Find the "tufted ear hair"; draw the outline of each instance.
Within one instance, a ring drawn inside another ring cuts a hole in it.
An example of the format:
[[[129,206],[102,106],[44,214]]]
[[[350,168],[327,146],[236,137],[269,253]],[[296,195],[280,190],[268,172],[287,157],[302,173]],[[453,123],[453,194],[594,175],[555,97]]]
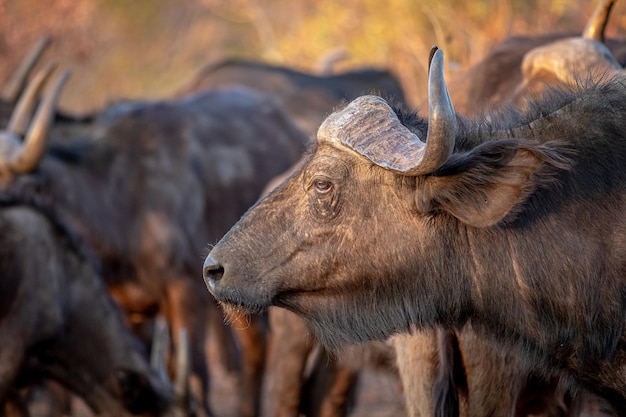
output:
[[[524,201],[538,188],[552,182],[557,171],[570,169],[572,163],[567,157],[568,150],[556,142],[541,144],[534,142],[515,140],[503,140],[484,143],[467,154],[456,154],[451,157],[447,164],[430,176],[422,178],[420,184],[417,188],[416,203],[423,214],[439,211],[445,211],[466,224],[482,228],[495,225],[506,219],[510,219],[522,210]]]

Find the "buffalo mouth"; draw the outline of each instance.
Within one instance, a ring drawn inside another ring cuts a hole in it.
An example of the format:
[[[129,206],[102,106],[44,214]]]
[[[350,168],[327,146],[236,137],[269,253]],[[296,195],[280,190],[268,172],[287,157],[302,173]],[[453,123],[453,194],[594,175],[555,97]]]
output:
[[[308,299],[307,295],[317,294],[317,291],[308,292],[290,290],[280,291],[275,294],[266,301],[259,302],[258,299],[253,300],[237,288],[221,288],[218,286],[212,293],[225,313],[225,314],[239,316],[243,315],[248,316],[262,314],[266,312],[269,307],[275,307],[284,308],[298,314],[305,314],[308,309],[305,306]]]
[[[260,314],[264,313],[269,306],[269,304],[252,301],[245,297],[241,292],[236,289],[228,288],[216,288],[212,293],[226,314],[235,314],[239,316],[243,315],[248,316]]]
[[[225,313],[236,313],[238,316],[245,315],[263,314],[272,304],[272,296],[269,294],[273,291],[259,285],[251,284],[262,280],[243,274],[239,274],[236,268],[226,268],[209,254],[205,260],[203,268],[203,275],[204,281],[209,292],[217,301],[222,307]]]
[[[271,283],[275,280],[265,274],[258,276],[242,273],[233,267],[226,267],[209,254],[205,260],[203,274],[204,281],[209,292],[216,300],[226,314],[244,315],[248,316],[263,313],[271,306],[284,308],[298,314],[315,307],[320,298],[324,297],[325,291],[321,289],[281,288]]]
[[[203,268],[203,278],[207,289],[210,293],[222,307],[225,313],[231,312],[239,314],[250,315],[261,312],[265,309],[258,303],[248,301],[247,299],[238,288],[228,287],[224,285],[224,279],[225,270],[223,266],[209,255],[205,260]]]

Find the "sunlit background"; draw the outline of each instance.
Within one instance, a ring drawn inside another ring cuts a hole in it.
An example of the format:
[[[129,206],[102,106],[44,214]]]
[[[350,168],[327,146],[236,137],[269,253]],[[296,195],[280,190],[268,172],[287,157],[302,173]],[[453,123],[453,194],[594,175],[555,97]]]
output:
[[[229,57],[248,58],[314,72],[319,61],[332,52],[343,49],[348,57],[335,65],[338,71],[369,66],[391,69],[400,79],[412,103],[416,104],[423,98],[428,51],[434,43],[446,51],[448,76],[452,76],[482,58],[493,44],[509,36],[557,32],[581,32],[596,3],[592,1],[507,0],[346,0],[339,2],[332,0],[49,0],[0,0],[0,80],[4,80],[30,47],[44,34],[53,35],[54,43],[43,60],[57,60],[61,66],[73,68],[73,76],[62,98],[61,108],[76,113],[87,113],[120,99],[170,98],[186,86],[203,67]],[[623,36],[626,25],[626,2],[618,3],[612,14],[608,30],[608,36]]]

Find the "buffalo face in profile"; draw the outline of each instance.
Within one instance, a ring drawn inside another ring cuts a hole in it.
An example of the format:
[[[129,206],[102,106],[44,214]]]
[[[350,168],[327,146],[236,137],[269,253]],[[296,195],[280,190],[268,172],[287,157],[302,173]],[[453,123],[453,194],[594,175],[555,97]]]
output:
[[[555,144],[515,140],[487,141],[468,152],[454,152],[458,129],[457,120],[443,80],[442,52],[435,53],[430,85],[430,123],[416,126],[413,131],[403,125],[390,107],[379,97],[363,96],[328,118],[320,128],[317,142],[296,173],[253,208],[213,249],[205,262],[204,273],[209,292],[226,305],[258,311],[272,305],[286,307],[307,318],[326,342],[333,345],[333,340],[352,341],[384,338],[395,332],[407,330],[411,322],[432,323],[441,319],[439,306],[452,304],[450,314],[457,319],[467,314],[470,308],[463,295],[471,290],[462,282],[457,286],[435,280],[433,276],[454,276],[459,266],[447,260],[466,251],[453,242],[454,231],[463,224],[478,228],[488,228],[510,217],[533,190],[548,182],[553,172],[568,165]],[[410,288],[416,289],[410,296],[420,294],[409,308],[402,299],[390,309],[388,305],[398,298],[393,296]],[[427,131],[426,142],[419,138]],[[370,319],[373,314],[378,316],[375,323]]]
[[[393,334],[436,325],[461,328],[470,318],[473,325],[506,343],[549,375],[561,375],[564,368],[580,385],[610,401],[615,408],[626,407],[625,356],[617,352],[626,313],[623,297],[626,223],[622,215],[626,198],[626,149],[623,134],[626,128],[626,105],[623,74],[606,83],[575,91],[562,91],[523,114],[509,114],[489,125],[456,117],[443,78],[441,50],[433,56],[429,85],[429,120],[408,123],[380,97],[362,96],[328,118],[319,129],[317,141],[294,174],[258,203],[214,246],[204,264],[204,279],[209,290],[228,310],[256,312],[271,306],[285,307],[305,318],[323,343],[330,347],[367,340],[381,340]]]

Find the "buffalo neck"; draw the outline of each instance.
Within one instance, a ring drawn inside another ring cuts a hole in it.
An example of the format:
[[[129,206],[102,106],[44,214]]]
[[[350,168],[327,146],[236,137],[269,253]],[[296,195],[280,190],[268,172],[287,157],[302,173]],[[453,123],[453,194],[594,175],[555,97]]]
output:
[[[576,140],[575,135],[598,140],[600,135],[608,130],[619,131],[626,123],[626,102],[623,98],[626,91],[626,74],[622,73],[617,75],[614,79],[603,84],[574,87],[547,91],[542,98],[530,101],[525,109],[507,108],[500,111],[492,110],[471,119],[460,117],[461,133],[457,138],[457,150],[466,151],[486,141],[509,138],[527,139],[542,142],[553,140]]]
[[[430,221],[432,242],[425,248],[422,243],[413,243],[416,261],[406,269],[423,272],[413,280],[402,280],[407,287],[400,289],[405,305],[412,305],[411,322],[419,326],[443,325],[447,327],[461,327],[470,316],[475,327],[507,341],[520,341],[532,352],[553,352],[552,361],[577,363],[589,358],[605,358],[614,352],[622,333],[622,327],[614,324],[624,322],[623,300],[626,290],[622,283],[625,271],[623,261],[625,255],[622,242],[626,227],[621,214],[626,196],[626,176],[614,167],[626,165],[626,156],[622,150],[611,153],[590,144],[576,157],[575,171],[562,173],[554,186],[536,191],[525,203],[521,213],[509,222],[486,228],[469,227],[445,213],[434,214]]]

